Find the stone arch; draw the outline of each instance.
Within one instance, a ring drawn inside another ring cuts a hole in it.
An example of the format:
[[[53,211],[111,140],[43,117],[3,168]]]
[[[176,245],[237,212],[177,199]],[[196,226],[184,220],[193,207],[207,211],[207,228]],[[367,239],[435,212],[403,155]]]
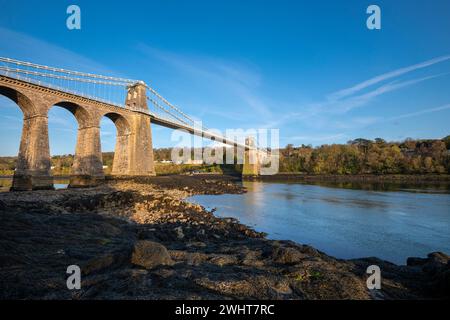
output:
[[[104,116],[108,118],[115,124],[117,131],[117,135],[127,135],[131,133],[131,128],[130,121],[124,116],[118,113],[114,112],[110,112],[103,115]]]
[[[130,121],[124,116],[118,113],[114,112],[108,112],[102,116],[109,118],[115,125],[117,129],[112,172],[110,172],[114,175],[125,175],[129,174],[130,166],[130,144],[131,130],[132,132]]]
[[[22,112],[25,118],[38,114],[38,110],[34,104],[28,96],[21,92],[13,88],[8,87],[4,86],[0,86],[0,95],[2,95],[8,98],[13,101],[18,105]]]
[[[73,114],[76,119],[77,120],[79,129],[82,128],[89,126],[96,125],[95,121],[95,117],[84,107],[76,103],[71,102],[67,101],[59,101],[55,103],[53,103],[50,107],[49,105],[48,111],[54,107],[54,106],[63,108],[67,110],[71,113]]]
[[[73,114],[78,123],[77,140],[75,150],[75,155],[71,173],[71,177],[69,187],[83,187],[95,185],[104,177],[102,165],[99,118],[97,113],[82,105],[68,101],[58,101],[49,106],[48,111],[55,106],[63,108]]]
[[[53,189],[53,181],[50,175],[50,160],[48,142],[48,123],[46,113],[39,109],[37,104],[31,100],[38,101],[35,96],[31,96],[11,87],[0,85],[0,95],[4,96],[17,104],[21,110],[23,115],[23,122],[22,131],[17,161],[11,190]]]

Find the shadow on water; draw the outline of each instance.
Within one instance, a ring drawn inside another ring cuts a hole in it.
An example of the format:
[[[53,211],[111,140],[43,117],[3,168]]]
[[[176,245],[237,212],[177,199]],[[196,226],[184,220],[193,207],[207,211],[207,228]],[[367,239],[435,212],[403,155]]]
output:
[[[400,191],[418,193],[446,193],[450,194],[450,182],[440,182],[442,183],[435,182],[431,183],[417,182],[364,182],[348,181],[344,182],[340,181],[328,181],[324,180],[320,181],[288,181],[290,180],[282,181],[275,180],[269,182],[275,184],[292,184],[296,185],[300,184],[305,185],[313,185],[331,188],[346,189],[373,191]]]
[[[12,185],[12,177],[0,177],[0,192],[8,192],[10,189]],[[69,184],[69,179],[65,178],[60,178],[56,177],[55,179],[54,177],[54,188],[58,190],[59,189],[67,189],[67,188]]]

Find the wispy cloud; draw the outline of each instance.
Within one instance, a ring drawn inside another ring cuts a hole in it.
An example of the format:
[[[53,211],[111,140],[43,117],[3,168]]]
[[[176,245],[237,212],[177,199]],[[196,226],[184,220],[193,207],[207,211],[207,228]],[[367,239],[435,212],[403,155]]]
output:
[[[0,39],[3,39],[0,43],[0,56],[3,56],[28,61],[30,60],[30,48],[32,51],[32,62],[36,63],[49,65],[64,68],[70,68],[86,72],[103,74],[123,77],[123,75],[95,61],[84,56],[51,43],[28,35],[23,33],[10,30],[0,26]]]
[[[347,137],[346,134],[340,133],[335,133],[337,134],[323,135],[307,135],[295,136],[289,137],[289,139],[299,141],[314,142],[318,142],[334,140],[342,139]]]
[[[350,96],[368,87],[390,79],[395,78],[408,73],[431,66],[438,63],[443,62],[450,59],[450,55],[446,55],[439,57],[416,64],[389,72],[380,75],[364,81],[358,84],[331,94],[329,97],[330,100],[337,100],[345,97]]]
[[[354,108],[366,105],[370,102],[375,98],[384,94],[395,91],[429,80],[442,76],[449,74],[447,73],[432,75],[414,79],[400,82],[395,81],[381,86],[367,93],[356,96],[349,97],[345,99],[331,102],[328,105],[331,107],[327,110],[332,113],[346,113]]]
[[[368,92],[356,95],[354,94],[350,96],[344,95],[340,98],[326,99],[317,103],[313,103],[303,107],[301,112],[291,112],[279,119],[276,123],[281,126],[286,123],[300,121],[306,122],[308,125],[312,125],[318,127],[328,127],[332,125],[337,129],[339,128],[344,129],[342,124],[333,120],[334,116],[339,115],[343,115],[356,108],[359,108],[367,105],[377,98],[385,94],[394,92],[433,79],[449,75],[450,73],[441,73],[403,81],[395,80],[377,87]],[[345,129],[361,128],[361,122],[347,121]],[[430,63],[419,64],[423,68],[427,65],[433,65]],[[435,59],[429,61],[444,61],[442,57],[440,60]],[[351,92],[357,94],[357,90]],[[388,77],[392,78],[393,76]]]
[[[397,120],[401,119],[414,117],[430,113],[433,113],[441,111],[450,109],[450,104],[447,104],[445,105],[433,108],[425,109],[419,111],[408,113],[407,113],[389,118],[386,120],[390,121]]]
[[[240,116],[257,114],[259,118],[270,120],[273,116],[273,113],[267,103],[265,98],[256,91],[261,82],[261,77],[259,73],[249,67],[235,62],[208,56],[198,56],[178,54],[154,48],[144,44],[139,44],[138,49],[142,52],[176,69],[181,73],[214,87],[215,90],[221,91],[223,96],[234,97],[237,105],[228,106],[232,109],[241,109]],[[210,110],[220,109],[214,106],[209,106],[201,109],[201,112],[208,114]],[[211,111],[213,113],[217,111]]]

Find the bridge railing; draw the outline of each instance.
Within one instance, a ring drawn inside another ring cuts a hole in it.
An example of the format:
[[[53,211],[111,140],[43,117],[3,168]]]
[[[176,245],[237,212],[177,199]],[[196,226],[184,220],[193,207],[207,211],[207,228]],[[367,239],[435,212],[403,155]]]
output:
[[[223,141],[229,144],[233,143],[224,137],[210,132],[208,128],[202,125],[166,99],[155,90],[141,81],[82,72],[46,66],[4,57],[0,57],[0,75],[34,84],[59,91],[93,100],[121,108],[125,108],[142,113],[148,114],[156,119],[163,120],[174,127],[186,128],[192,133],[209,137],[215,137],[217,141]],[[125,106],[125,99],[129,87],[138,83],[142,83],[146,86],[147,92],[147,98],[150,103],[150,110]]]
[[[98,75],[35,64],[8,58],[0,57],[0,74],[12,78],[28,82],[56,90],[113,105],[117,107],[124,108],[124,98],[127,92],[127,86],[137,81],[133,80],[99,75]]]

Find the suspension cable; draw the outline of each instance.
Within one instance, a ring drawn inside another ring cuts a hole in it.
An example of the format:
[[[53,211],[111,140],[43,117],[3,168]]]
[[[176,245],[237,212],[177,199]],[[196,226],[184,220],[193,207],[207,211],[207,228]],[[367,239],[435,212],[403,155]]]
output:
[[[114,81],[123,82],[130,84],[139,82],[136,80],[114,77],[100,75],[88,73],[84,73],[77,71],[68,70],[60,68],[57,68],[26,62],[4,57],[0,57],[0,61],[3,62],[19,65],[26,66],[38,69],[46,70],[74,75],[85,77]]]
[[[168,114],[182,123],[188,126],[193,126],[182,119],[177,116],[173,114],[154,100],[148,97],[146,98],[154,105],[162,110],[166,113]]]
[[[86,79],[82,78],[77,78],[60,75],[40,72],[27,70],[4,67],[0,66],[0,70],[7,71],[5,72],[19,73],[44,77],[46,77],[58,79],[62,79],[72,81],[91,83],[98,84],[110,85],[126,87],[128,83],[119,82],[105,81]]]

